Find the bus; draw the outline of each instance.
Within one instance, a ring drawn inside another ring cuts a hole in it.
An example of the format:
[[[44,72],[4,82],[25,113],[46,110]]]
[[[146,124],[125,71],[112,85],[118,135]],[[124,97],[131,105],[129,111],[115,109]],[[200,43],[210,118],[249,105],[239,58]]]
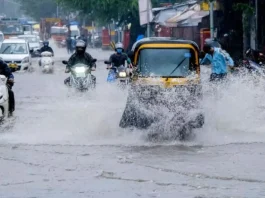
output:
[[[23,26],[17,18],[1,18],[0,21],[0,30],[4,35],[5,39],[8,39],[10,37],[21,35],[25,34],[24,33]]]
[[[66,41],[66,38],[68,33],[68,29],[69,28],[65,27],[52,26],[51,29],[50,33],[52,38],[57,46],[60,47],[62,47],[62,43],[65,39]]]

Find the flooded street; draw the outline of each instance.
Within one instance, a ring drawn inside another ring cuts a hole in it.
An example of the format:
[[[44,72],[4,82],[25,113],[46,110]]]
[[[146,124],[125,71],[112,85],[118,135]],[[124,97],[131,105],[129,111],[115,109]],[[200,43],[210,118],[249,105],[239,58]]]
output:
[[[96,49],[90,49],[92,56],[98,59],[97,70],[94,74],[97,78],[97,87],[94,92],[78,93],[66,87],[63,83],[64,79],[70,74],[63,73],[65,68],[60,60],[69,59],[65,49],[55,49],[56,73],[46,75],[41,73],[35,60],[33,73],[15,73],[16,112],[13,118],[9,118],[0,128],[0,198],[70,198],[74,197],[83,198],[91,197],[100,198],[126,198],[149,197],[174,198],[178,197],[193,198],[256,198],[265,196],[265,120],[264,103],[265,93],[262,86],[241,81],[235,82],[228,88],[222,94],[217,101],[209,94],[204,96],[204,109],[206,117],[206,123],[204,127],[196,131],[196,137],[188,142],[153,143],[146,141],[143,137],[143,131],[132,131],[120,129],[118,125],[125,106],[127,93],[106,82],[107,74],[106,67],[103,62],[113,52]]]

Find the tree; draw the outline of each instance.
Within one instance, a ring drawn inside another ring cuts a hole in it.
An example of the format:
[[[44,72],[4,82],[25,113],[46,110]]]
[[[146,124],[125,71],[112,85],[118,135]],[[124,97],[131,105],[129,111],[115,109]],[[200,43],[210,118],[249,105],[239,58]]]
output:
[[[55,0],[41,0],[43,1],[37,0],[17,0],[21,5],[21,10],[23,10],[25,14],[35,19],[35,20],[39,20],[41,18],[53,17],[56,16],[57,5]]]
[[[245,53],[248,48],[249,48],[250,44],[250,38],[251,24],[250,20],[254,13],[254,8],[248,4],[246,3],[239,3],[234,5],[234,9],[242,12],[242,16],[243,34],[243,54],[245,58]]]
[[[144,32],[144,28],[140,26],[138,4],[138,0],[56,0],[63,5],[69,7],[73,7],[77,10],[82,12],[82,13],[90,16],[94,21],[95,19],[99,22],[107,24],[112,22],[113,20],[118,22],[119,25],[122,25],[131,23],[131,41],[135,41],[137,37],[137,34]],[[158,2],[158,0],[152,0],[154,7]]]

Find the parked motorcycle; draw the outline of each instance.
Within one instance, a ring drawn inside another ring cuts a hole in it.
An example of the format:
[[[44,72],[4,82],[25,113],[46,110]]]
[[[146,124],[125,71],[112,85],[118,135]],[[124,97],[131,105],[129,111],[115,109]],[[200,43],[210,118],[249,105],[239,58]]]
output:
[[[265,55],[260,51],[251,49],[250,47],[246,52],[245,54],[248,60],[250,60],[256,62],[256,63],[261,65],[265,65]],[[247,64],[247,61],[246,62]]]
[[[8,93],[8,89],[6,85],[7,81],[7,79],[4,75],[0,75],[0,120],[1,122],[4,118],[8,117],[9,111],[9,103],[8,101],[9,97]]]
[[[54,62],[52,58],[53,54],[51,52],[45,51],[46,52],[42,52],[40,55],[41,57],[40,62],[40,66],[42,70],[43,73],[53,73],[54,71]]]
[[[110,68],[109,68],[110,70],[107,78],[107,82],[114,82],[118,81],[118,84],[124,86],[124,85],[128,85],[130,81],[130,78],[126,70],[126,67],[125,67],[122,65],[118,67],[113,66]],[[105,64],[110,65],[112,64],[108,61],[104,61]]]
[[[95,68],[92,68],[92,69],[86,65],[81,63],[79,63],[72,66],[69,71],[66,71],[66,73],[71,73],[70,78],[70,86],[75,88],[80,91],[88,91],[86,90],[92,89],[96,87],[96,81],[95,77],[90,73],[93,71],[95,71]],[[63,64],[67,65],[69,63],[66,61],[62,61]],[[98,60],[94,58],[92,62],[94,63]]]

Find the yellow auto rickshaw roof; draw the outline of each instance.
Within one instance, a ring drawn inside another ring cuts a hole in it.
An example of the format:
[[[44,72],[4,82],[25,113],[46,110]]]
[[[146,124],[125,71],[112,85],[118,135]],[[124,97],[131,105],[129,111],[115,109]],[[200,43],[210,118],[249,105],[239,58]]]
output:
[[[178,45],[188,45],[192,46],[199,54],[199,48],[197,44],[193,41],[189,40],[185,40],[179,39],[168,37],[151,37],[149,38],[144,38],[136,42],[132,47],[132,52],[136,52],[138,48],[142,46],[142,45],[149,44],[153,44],[154,48],[155,48],[155,44],[175,44],[177,49]]]

